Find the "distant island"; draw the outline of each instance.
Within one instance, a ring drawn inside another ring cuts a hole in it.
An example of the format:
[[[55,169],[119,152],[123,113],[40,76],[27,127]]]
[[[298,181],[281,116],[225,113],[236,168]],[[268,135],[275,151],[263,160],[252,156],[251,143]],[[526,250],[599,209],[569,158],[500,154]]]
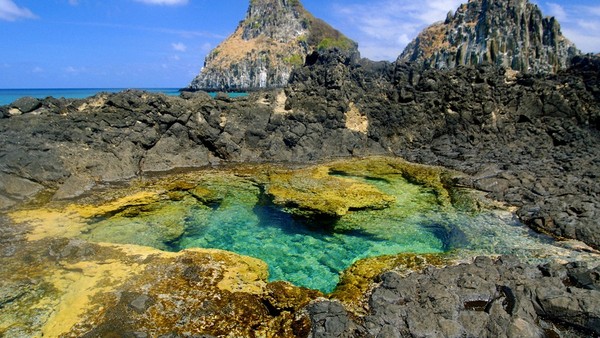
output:
[[[325,22],[315,17],[304,8],[300,1],[278,0],[256,0],[250,2],[245,19],[241,21],[234,33],[210,52],[200,73],[185,90],[224,91],[243,91],[272,88],[281,88],[287,84],[293,69],[304,64],[305,56],[317,50],[332,48],[357,51],[357,43],[351,40]]]

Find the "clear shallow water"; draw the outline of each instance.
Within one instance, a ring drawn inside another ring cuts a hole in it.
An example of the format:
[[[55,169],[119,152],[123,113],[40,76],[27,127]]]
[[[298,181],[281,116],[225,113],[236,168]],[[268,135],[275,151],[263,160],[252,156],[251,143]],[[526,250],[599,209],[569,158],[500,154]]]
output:
[[[262,259],[269,264],[270,280],[286,280],[298,285],[329,292],[333,291],[339,280],[339,274],[359,259],[399,253],[442,253],[456,249],[472,255],[493,253],[508,254],[529,258],[536,254],[539,244],[551,242],[541,236],[534,236],[508,212],[488,212],[475,215],[441,207],[435,201],[435,196],[430,191],[419,186],[410,184],[400,177],[389,180],[378,180],[354,179],[376,185],[382,192],[396,196],[396,203],[386,210],[354,211],[333,223],[329,220],[310,220],[294,217],[261,196],[260,188],[248,184],[245,189],[231,188],[220,204],[202,208],[195,208],[186,218],[186,234],[171,246],[174,251],[195,247],[222,249]]]
[[[573,261],[580,260],[577,253],[557,246],[552,239],[532,232],[518,221],[511,212],[500,210],[490,210],[478,213],[461,211],[449,206],[441,206],[432,190],[419,185],[411,184],[398,174],[386,174],[384,179],[344,175],[345,179],[374,186],[382,192],[395,197],[395,202],[383,210],[354,210],[338,219],[315,217],[310,219],[294,216],[287,209],[274,205],[267,192],[268,182],[251,178],[253,174],[200,173],[200,179],[183,190],[168,182],[172,190],[159,201],[146,204],[133,203],[130,207],[120,207],[101,216],[93,216],[82,223],[78,237],[89,241],[144,245],[170,251],[177,251],[189,248],[213,248],[226,250],[262,259],[269,265],[270,281],[285,280],[297,285],[320,290],[326,293],[333,291],[339,280],[339,274],[359,259],[399,253],[451,253],[452,257],[459,259],[482,255],[512,254],[525,262],[539,263],[551,260]],[[60,228],[66,224],[61,218],[57,218]]]
[[[339,280],[339,273],[347,268],[358,259],[405,252],[420,253],[442,253],[448,247],[436,232],[443,233],[437,226],[410,219],[400,212],[376,219],[372,218],[378,211],[358,211],[333,223],[329,220],[310,220],[292,216],[270,202],[261,192],[259,187],[249,184],[241,190],[239,185],[230,189],[220,204],[212,207],[197,208],[188,215],[185,235],[178,242],[174,243],[172,249],[177,250],[196,247],[222,249],[258,258],[267,262],[269,266],[270,280],[286,280],[298,285],[329,292],[333,291]],[[398,199],[397,205],[389,209],[403,209],[402,202],[409,203],[416,208],[422,197],[429,199],[428,193],[424,192],[420,195]],[[374,227],[358,227],[356,222],[366,222],[369,218],[373,222]],[[333,231],[336,226],[349,230]]]

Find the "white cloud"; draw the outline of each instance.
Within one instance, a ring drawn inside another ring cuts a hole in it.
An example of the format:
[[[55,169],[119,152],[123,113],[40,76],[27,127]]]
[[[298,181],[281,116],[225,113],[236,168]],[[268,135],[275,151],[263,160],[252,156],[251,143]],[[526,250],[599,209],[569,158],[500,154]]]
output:
[[[79,4],[79,1],[77,0],[69,0],[69,4],[75,6]]]
[[[549,9],[549,15],[553,16],[561,22],[565,22],[569,20],[568,17],[567,13],[564,8],[564,7],[558,4],[554,3],[548,3],[547,5]]]
[[[135,1],[147,4],[154,5],[164,5],[168,6],[177,5],[186,5],[188,2],[188,0],[135,0]]]
[[[445,20],[447,12],[456,10],[464,0],[429,0],[417,2],[412,0],[374,0],[367,5],[361,4],[341,4],[333,7],[340,24],[340,29],[358,42],[362,56],[376,60],[395,60],[409,42],[419,34],[422,29],[435,22]]]
[[[560,5],[553,2],[542,2],[540,6],[545,15],[553,16],[557,18],[560,24],[564,36],[575,44],[582,52],[587,53],[591,52],[596,53],[600,52],[600,6],[585,6],[572,2],[564,3]]]
[[[80,68],[72,66],[69,66],[65,68],[64,71],[68,74],[76,75],[87,71],[85,67],[80,67]]]
[[[172,48],[176,51],[182,52],[186,52],[187,50],[187,46],[183,43],[179,42],[177,43],[173,43],[171,44]]]
[[[600,52],[600,29],[596,29],[595,32],[592,30],[587,30],[578,26],[574,26],[573,30],[569,27],[561,29],[563,33],[571,42],[575,43],[576,47],[585,53],[596,53]]]
[[[33,73],[43,73],[44,71],[44,69],[38,66],[34,67],[31,71]]]
[[[11,21],[15,21],[19,19],[31,19],[38,17],[28,9],[23,7],[20,7],[15,4],[13,0],[0,0],[0,20]]]

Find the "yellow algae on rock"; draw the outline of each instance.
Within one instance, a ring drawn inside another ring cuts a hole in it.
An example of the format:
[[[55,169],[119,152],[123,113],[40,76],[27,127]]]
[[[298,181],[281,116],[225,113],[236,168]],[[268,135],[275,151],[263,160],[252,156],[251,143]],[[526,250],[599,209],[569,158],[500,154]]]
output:
[[[300,309],[321,293],[288,285],[286,292],[279,295],[280,302],[272,301],[271,287],[265,282],[268,275],[266,264],[256,259],[218,250],[206,250],[194,249],[166,255],[150,255],[145,261],[146,267],[143,272],[134,276],[114,293],[116,300],[106,303],[101,313],[91,311],[65,336],[76,337],[85,334],[92,336],[108,336],[136,332],[156,336],[164,334],[183,334],[190,332],[220,336],[242,337],[251,336],[275,337],[283,334],[290,335],[300,326],[306,332],[309,322]],[[265,306],[268,302],[275,310],[271,311]]]
[[[452,176],[459,174],[440,167],[411,163],[400,158],[392,157],[371,157],[361,159],[353,159],[338,161],[329,164],[330,170],[334,172],[340,172],[347,175],[380,178],[384,178],[390,175],[400,175],[408,181],[431,189],[436,195],[440,204],[448,207],[451,203],[448,188],[452,185],[448,182]]]
[[[330,294],[330,298],[339,300],[345,305],[347,309],[358,315],[364,315],[366,312],[366,305],[369,289],[376,285],[376,280],[378,276],[387,271],[393,270],[398,272],[407,273],[421,270],[428,266],[440,266],[447,265],[449,260],[445,255],[439,254],[400,254],[396,255],[389,255],[362,259],[357,261],[353,264],[341,274],[339,283],[334,292]]]
[[[117,213],[126,211],[136,207],[153,204],[160,200],[160,195],[155,192],[140,192],[120,198],[116,200],[96,205],[86,204],[71,204],[61,208],[43,208],[28,210],[20,210],[7,215],[16,223],[23,223],[28,224],[31,228],[27,237],[31,241],[54,237],[82,237],[82,233],[88,230],[89,221],[94,218],[103,217],[108,217]]]
[[[69,238],[76,237],[81,234],[82,230],[85,226],[86,219],[74,210],[65,209],[63,210],[59,209],[41,208],[32,210],[23,210],[10,213],[9,216],[13,222],[28,224],[30,228],[27,237],[29,241],[34,241],[46,238],[57,237],[67,237]]]
[[[224,269],[221,281],[216,284],[220,290],[232,292],[244,292],[252,294],[262,294],[267,283],[268,275],[268,265],[263,261],[252,257],[240,255],[227,251],[212,249],[187,249],[188,252],[211,256],[213,260],[222,262],[222,264],[231,266],[230,268]]]
[[[7,336],[53,337],[108,336],[119,336],[142,332],[152,336],[173,333],[198,332],[220,336],[276,336],[280,333],[292,334],[298,326],[308,331],[309,322],[300,309],[321,293],[288,285],[284,288],[287,292],[274,296],[271,291],[283,289],[270,287],[266,280],[268,276],[266,264],[260,260],[224,251],[195,249],[174,253],[133,245],[95,244],[75,239],[53,239],[26,242],[9,258],[0,256],[0,271],[4,277],[0,283],[3,288],[18,290],[16,294],[5,303],[0,318],[0,334]],[[270,312],[264,304],[271,303],[276,312]],[[24,259],[35,264],[22,264]]]
[[[141,191],[131,195],[120,198],[114,201],[95,206],[93,205],[72,205],[71,208],[82,216],[88,218],[106,215],[122,210],[128,207],[146,205],[156,202],[160,199],[159,194],[156,192]]]
[[[346,178],[331,176],[327,166],[291,171],[276,172],[269,175],[269,181],[267,187],[267,193],[273,197],[273,202],[278,205],[293,208],[289,210],[293,213],[308,215],[322,215],[334,217],[340,217],[346,215],[350,210],[367,209],[384,209],[395,201],[394,197],[383,193],[373,186]]]
[[[45,307],[47,302],[56,303],[54,311],[41,330],[43,337],[57,337],[69,331],[74,325],[80,321],[80,317],[93,306],[92,298],[98,294],[113,291],[115,287],[123,283],[131,276],[140,272],[142,267],[138,264],[129,264],[116,260],[108,260],[106,261],[85,261],[63,265],[61,269],[56,269],[46,280],[58,290],[62,290],[62,295],[57,299],[44,299],[36,306]]]

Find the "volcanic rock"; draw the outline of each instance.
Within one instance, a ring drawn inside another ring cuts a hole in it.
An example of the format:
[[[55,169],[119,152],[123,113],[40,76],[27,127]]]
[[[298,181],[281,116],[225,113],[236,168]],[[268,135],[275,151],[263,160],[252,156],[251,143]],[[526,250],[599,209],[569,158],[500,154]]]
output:
[[[235,32],[208,55],[201,73],[191,83],[188,90],[223,91],[245,91],[255,89],[282,87],[286,85],[293,69],[302,65],[306,54],[315,50],[335,47],[343,49],[356,50],[358,45],[321,20],[316,18],[303,7],[299,0],[252,0],[245,19],[241,21]]]
[[[436,23],[427,28],[405,48],[398,61],[419,63],[425,68],[451,69],[463,65],[476,65],[484,63],[494,64],[517,71],[539,73],[553,73],[568,68],[570,60],[580,52],[562,35],[558,21],[553,17],[544,17],[538,7],[527,0],[474,0],[460,6],[454,14],[449,13],[445,22]]]
[[[496,260],[485,257],[477,257],[473,263],[456,265],[439,269],[431,267],[404,277],[395,272],[387,272],[380,276],[381,284],[372,291],[369,301],[369,313],[354,320],[335,301],[323,301],[311,304],[308,310],[313,321],[313,337],[526,337],[561,336],[561,332],[567,332],[573,336],[580,337],[598,334],[600,316],[598,299],[600,295],[597,291],[569,283],[577,273],[579,264],[534,266],[523,264],[511,257],[502,257]],[[581,269],[591,274],[598,270],[590,269],[584,264]]]

